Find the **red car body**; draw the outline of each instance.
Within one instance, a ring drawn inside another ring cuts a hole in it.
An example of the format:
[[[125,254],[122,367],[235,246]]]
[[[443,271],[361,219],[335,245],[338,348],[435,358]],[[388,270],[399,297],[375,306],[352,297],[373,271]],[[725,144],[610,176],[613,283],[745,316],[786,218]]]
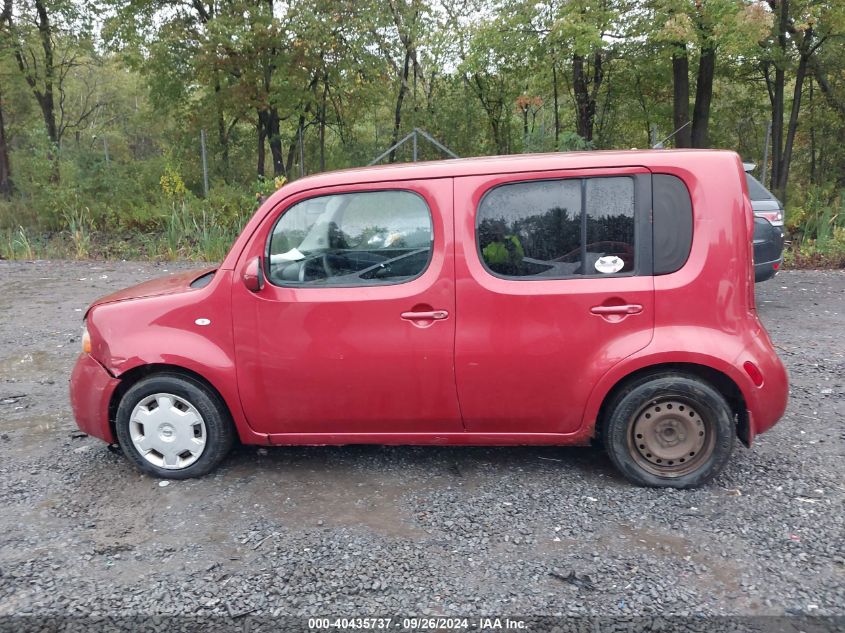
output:
[[[81,355],[71,378],[71,400],[78,425],[85,433],[115,443],[114,418],[119,398],[131,384],[156,369],[173,368],[202,377],[224,400],[242,442],[253,444],[587,444],[594,435],[602,407],[615,385],[639,372],[680,367],[703,376],[719,387],[736,415],[739,437],[747,444],[781,418],[787,402],[787,375],[755,310],[751,250],[753,219],[741,162],[733,152],[664,150],[530,155],[460,160],[341,171],[307,177],[283,187],[260,206],[206,286],[194,289],[189,282],[214,269],[174,275],[124,290],[96,301],[86,313],[92,349]],[[475,227],[479,201],[491,188],[508,182],[592,176],[669,174],[681,179],[689,191],[693,211],[692,242],[686,262],[678,271],[663,275],[517,281],[491,275],[480,260]],[[434,222],[431,261],[422,274],[402,284],[360,287],[283,287],[267,283],[256,293],[243,282],[255,258],[266,256],[268,240],[277,218],[296,202],[319,195],[397,188],[423,196]],[[437,314],[437,318],[403,318],[408,312]],[[613,310],[628,304],[640,308],[633,314]]]

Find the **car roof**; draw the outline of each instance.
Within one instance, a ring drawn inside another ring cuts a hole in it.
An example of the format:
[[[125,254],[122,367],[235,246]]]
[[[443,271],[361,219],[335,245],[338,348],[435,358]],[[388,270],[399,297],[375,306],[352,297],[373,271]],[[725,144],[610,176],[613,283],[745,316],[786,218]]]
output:
[[[306,189],[355,182],[369,182],[480,175],[512,171],[517,172],[543,171],[557,169],[588,169],[592,168],[638,166],[651,168],[683,166],[692,168],[695,164],[708,163],[713,159],[724,160],[729,157],[739,165],[739,158],[735,152],[727,150],[688,149],[665,150],[602,150],[475,157],[351,168],[312,175],[293,181],[288,187],[298,186]]]

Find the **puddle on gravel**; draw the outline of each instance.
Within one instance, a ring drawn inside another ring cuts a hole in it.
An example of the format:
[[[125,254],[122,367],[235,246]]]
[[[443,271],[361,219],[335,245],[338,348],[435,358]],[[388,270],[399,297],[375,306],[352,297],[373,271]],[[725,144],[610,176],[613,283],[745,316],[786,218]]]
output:
[[[280,481],[267,480],[266,496],[277,508],[276,516],[287,524],[336,527],[341,526],[361,526],[388,536],[410,538],[425,538],[427,534],[411,524],[411,518],[403,513],[401,501],[411,490],[410,486],[371,481],[357,481],[348,473],[321,473],[302,479],[298,476]]]
[[[45,374],[54,374],[56,369],[56,362],[47,351],[36,351],[29,353],[25,353],[6,358],[0,361],[0,381],[10,379],[19,380]]]
[[[661,551],[671,556],[678,557],[689,557],[693,552],[692,545],[688,539],[678,536],[647,528],[632,527],[625,525],[618,526],[618,532],[627,536],[633,547],[655,551]]]
[[[11,432],[23,431],[25,435],[40,435],[55,434],[64,429],[70,430],[72,423],[67,420],[55,415],[30,415],[14,418],[9,418],[7,414],[4,414],[3,408],[8,408],[10,405],[3,405],[0,409],[0,432]]]
[[[243,469],[256,477],[247,483],[250,499],[274,518],[289,526],[314,527],[363,527],[386,536],[416,539],[430,536],[414,525],[412,518],[403,507],[403,500],[413,493],[420,490],[423,486],[402,477],[387,483],[382,476],[372,476],[359,470],[353,465],[329,467],[322,456],[312,458],[296,458],[273,467],[265,457],[257,475],[255,463],[235,466],[228,476],[234,476]],[[283,458],[282,449],[276,449],[278,458]]]

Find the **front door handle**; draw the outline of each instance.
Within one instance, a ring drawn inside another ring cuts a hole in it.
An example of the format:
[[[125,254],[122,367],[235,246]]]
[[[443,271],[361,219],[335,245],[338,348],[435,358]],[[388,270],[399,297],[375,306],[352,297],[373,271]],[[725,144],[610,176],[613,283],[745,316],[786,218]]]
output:
[[[642,305],[636,304],[626,304],[622,305],[607,306],[605,305],[594,306],[590,309],[591,313],[598,315],[627,315],[640,313],[643,309]]]
[[[445,310],[433,310],[431,311],[410,311],[401,313],[401,318],[407,320],[412,320],[410,321],[427,319],[434,320],[442,320],[448,318],[448,312]]]

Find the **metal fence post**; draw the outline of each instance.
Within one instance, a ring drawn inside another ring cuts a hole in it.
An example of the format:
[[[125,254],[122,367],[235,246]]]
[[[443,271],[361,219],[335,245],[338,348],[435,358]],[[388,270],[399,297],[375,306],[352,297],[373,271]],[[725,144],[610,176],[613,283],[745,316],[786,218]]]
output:
[[[768,159],[769,147],[771,131],[771,122],[767,122],[763,153],[760,181],[765,185],[767,175]]]
[[[300,125],[298,130],[299,150],[299,159],[300,164],[299,169],[299,173],[300,177],[303,177],[305,173],[304,164],[304,152],[303,131],[303,127],[304,126]]]

